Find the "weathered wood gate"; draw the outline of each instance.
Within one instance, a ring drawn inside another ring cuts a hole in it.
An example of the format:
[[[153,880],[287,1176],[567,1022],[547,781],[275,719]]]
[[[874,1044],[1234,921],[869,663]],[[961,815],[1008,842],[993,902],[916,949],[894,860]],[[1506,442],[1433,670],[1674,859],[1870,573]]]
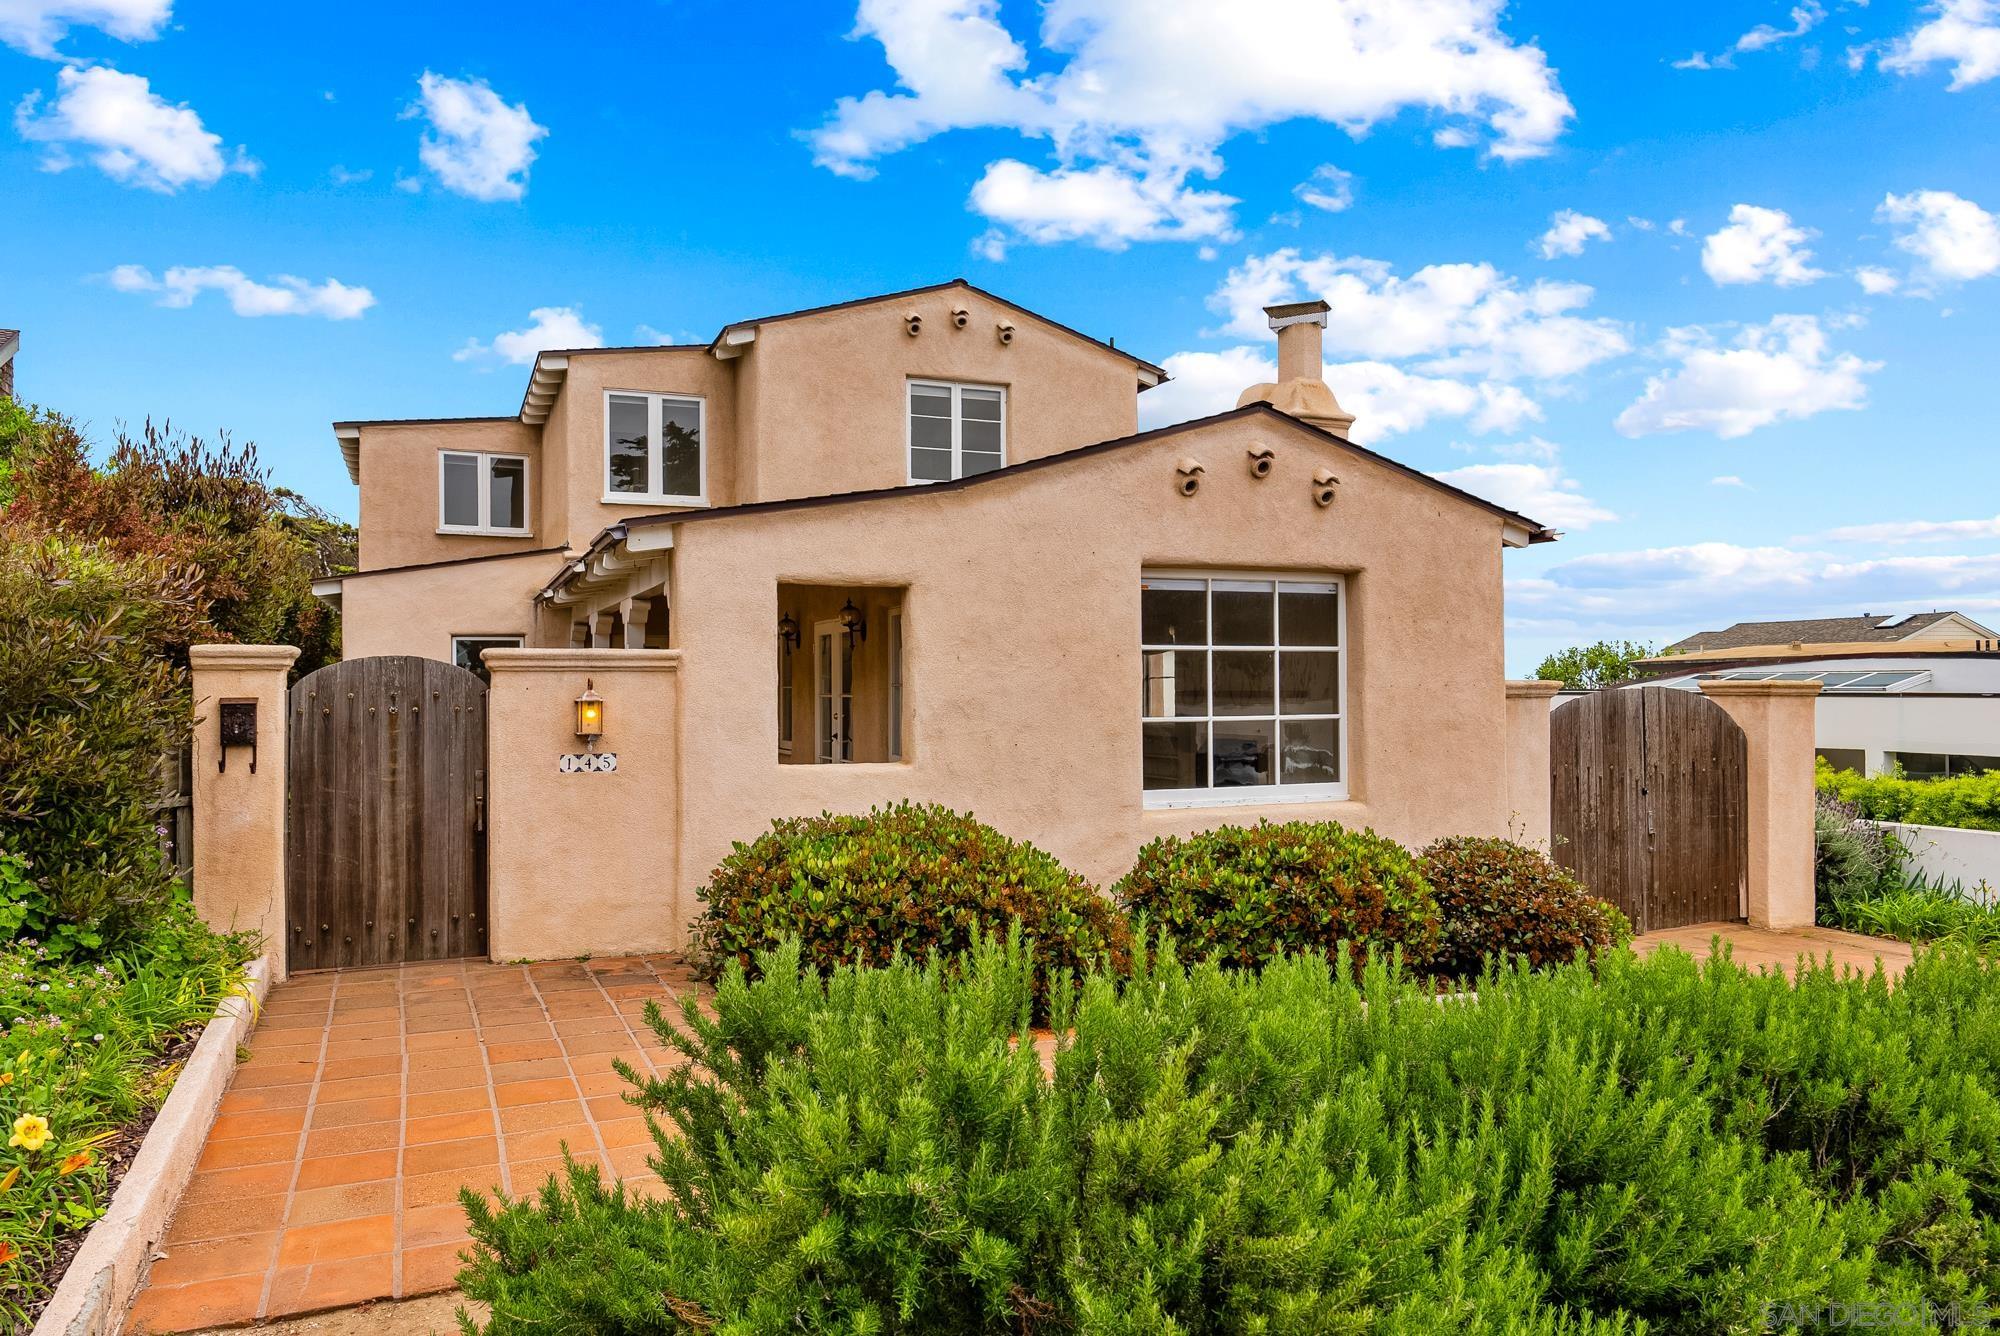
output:
[[[1743,917],[1747,877],[1747,743],[1742,729],[1718,706],[1697,692],[1665,687],[1605,689],[1558,706],[1551,713],[1552,825],[1555,858],[1575,873],[1595,895],[1618,906],[1640,932]]]
[[[306,675],[289,690],[287,804],[287,945],[290,970],[383,964],[485,954],[486,936],[484,793],[486,762],[486,687],[475,675],[453,665],[409,655],[346,660]]]

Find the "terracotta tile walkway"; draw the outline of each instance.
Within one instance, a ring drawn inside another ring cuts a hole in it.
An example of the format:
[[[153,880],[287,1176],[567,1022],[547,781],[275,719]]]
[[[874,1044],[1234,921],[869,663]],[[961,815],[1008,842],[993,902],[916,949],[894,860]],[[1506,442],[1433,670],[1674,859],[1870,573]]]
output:
[[[1672,944],[1702,960],[1708,958],[1713,938],[1720,934],[1730,945],[1733,962],[1748,969],[1775,968],[1789,974],[1802,954],[1821,961],[1831,952],[1837,965],[1871,973],[1878,958],[1891,978],[1899,976],[1913,960],[1913,948],[1907,943],[1823,927],[1781,930],[1755,929],[1741,923],[1719,922],[1653,932],[1636,936],[1632,946],[1644,955],[1664,944]]]
[[[611,1066],[618,1057],[655,1072],[674,1059],[642,1022],[644,1006],[699,989],[676,957],[650,957],[504,966],[473,960],[302,975],[273,989],[144,1290],[127,1323],[133,1333],[179,1332],[450,1288],[466,1238],[459,1188],[530,1192],[561,1165],[561,1147],[640,1187],[659,1183],[644,1163],[653,1147],[642,1116],[620,1096],[628,1087]]]

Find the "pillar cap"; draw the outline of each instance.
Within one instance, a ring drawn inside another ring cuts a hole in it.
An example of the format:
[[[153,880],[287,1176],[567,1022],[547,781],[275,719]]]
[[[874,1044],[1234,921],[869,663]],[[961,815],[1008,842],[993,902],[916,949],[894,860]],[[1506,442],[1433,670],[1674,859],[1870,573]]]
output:
[[[199,644],[189,648],[189,663],[195,669],[263,669],[286,670],[295,662],[300,652],[297,648],[288,646],[228,644]]]
[[[1544,699],[1552,697],[1564,689],[1567,685],[1563,681],[1543,679],[1509,680],[1505,682],[1507,699]]]
[[[490,672],[546,672],[677,671],[682,661],[682,651],[662,649],[574,648],[493,648],[484,652],[483,661]]]
[[[1703,695],[1720,696],[1798,698],[1814,697],[1822,692],[1822,683],[1815,681],[1752,681],[1721,679],[1703,679],[1696,682]]]

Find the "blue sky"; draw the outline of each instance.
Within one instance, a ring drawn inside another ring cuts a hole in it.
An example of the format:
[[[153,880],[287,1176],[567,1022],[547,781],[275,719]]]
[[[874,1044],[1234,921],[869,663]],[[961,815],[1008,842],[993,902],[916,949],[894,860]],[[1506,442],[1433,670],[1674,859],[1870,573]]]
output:
[[[167,0],[0,0],[0,91],[14,111],[0,138],[0,324],[25,329],[20,392],[85,420],[99,436],[148,416],[256,442],[281,481],[350,516],[356,504],[326,424],[340,418],[512,412],[535,344],[705,339],[727,320],[961,276],[1170,367],[1177,379],[1140,400],[1147,425],[1228,407],[1274,352],[1255,310],[1267,301],[1325,295],[1335,306],[1326,373],[1367,444],[1564,528],[1563,542],[1509,555],[1509,668],[1524,671],[1551,647],[1605,635],[1666,639],[1740,618],[1953,607],[2000,617],[2000,473],[1989,402],[2000,349],[2000,0],[1619,7],[1477,0],[1244,0],[1222,7],[1157,0],[871,0],[852,6],[674,2],[576,7],[246,6]]]

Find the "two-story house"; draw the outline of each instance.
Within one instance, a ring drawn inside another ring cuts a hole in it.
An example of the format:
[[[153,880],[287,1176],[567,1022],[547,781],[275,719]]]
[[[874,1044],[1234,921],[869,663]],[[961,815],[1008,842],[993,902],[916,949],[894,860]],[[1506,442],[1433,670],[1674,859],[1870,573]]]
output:
[[[360,491],[360,572],[321,586],[343,606],[346,655],[416,654],[472,667],[493,646],[671,648],[679,651],[679,880],[688,881],[773,817],[913,797],[967,808],[1102,879],[1116,876],[1151,835],[1260,816],[1328,815],[1414,840],[1450,832],[1504,833],[1514,809],[1502,664],[1502,549],[1554,538],[1543,526],[1347,441],[1348,418],[1321,377],[1322,302],[1269,309],[1279,340],[1279,381],[1247,388],[1236,411],[1139,433],[1137,395],[1166,379],[1161,368],[970,285],[954,282],[727,325],[708,345],[548,351],[537,357],[520,410],[509,417],[337,422],[334,433]]]

